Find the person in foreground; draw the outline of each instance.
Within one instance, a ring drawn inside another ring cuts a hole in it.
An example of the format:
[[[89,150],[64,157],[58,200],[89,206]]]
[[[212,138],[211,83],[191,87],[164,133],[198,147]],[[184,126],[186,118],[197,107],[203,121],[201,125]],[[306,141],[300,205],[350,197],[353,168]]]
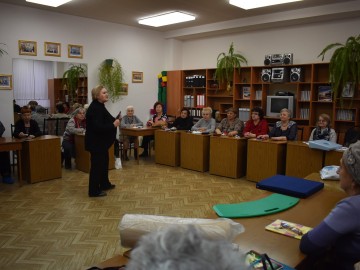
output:
[[[2,182],[6,184],[13,184],[14,182],[13,178],[11,176],[11,170],[10,157],[10,153],[7,151],[1,151],[0,154],[0,174],[2,178]],[[0,136],[1,138],[5,130],[5,128],[1,121],[0,122]]]
[[[212,117],[212,110],[210,107],[206,107],[202,109],[202,118],[190,129],[193,131],[197,131],[209,133],[213,133],[215,131],[216,123],[215,119],[213,118]]]
[[[224,240],[211,240],[199,229],[192,225],[185,226],[171,226],[162,230],[148,234],[142,237],[137,246],[131,253],[131,259],[126,268],[128,270],[191,270],[217,270],[221,269],[232,270],[241,270],[250,269],[245,262],[245,254],[235,251],[231,243]]]
[[[309,141],[316,140],[326,140],[331,142],[336,143],[337,140],[337,136],[335,130],[331,128],[331,120],[329,115],[327,114],[320,114],[319,117],[317,127],[313,129],[310,135],[309,140]]]
[[[251,111],[251,118],[248,122],[247,120],[244,130],[244,137],[247,138],[255,138],[259,136],[260,135],[264,135],[268,134],[269,130],[268,124],[266,120],[264,118],[264,112],[262,108],[258,107],[254,107]]]
[[[42,135],[42,134],[36,121],[31,119],[31,109],[27,107],[29,106],[25,106],[21,108],[21,119],[19,120],[15,123],[15,127],[13,135],[16,138],[29,138],[31,139]]]
[[[70,119],[67,124],[63,136],[63,140],[62,145],[64,152],[65,169],[71,169],[72,165],[71,161],[72,157],[75,158],[75,134],[82,134],[85,132],[86,128],[85,111],[83,108],[80,108],[76,110],[75,116]]]
[[[313,268],[308,269],[323,269],[354,270],[354,264],[360,261],[360,140],[350,146],[344,153],[340,162],[340,167],[338,171],[340,187],[344,190],[348,197],[340,201],[325,219],[317,226],[302,237],[300,244],[300,250],[309,256],[310,261],[314,260]]]
[[[182,108],[181,111],[180,116],[176,118],[174,122],[170,125],[169,124],[170,129],[171,127],[175,127],[178,130],[190,130],[193,125],[193,119],[191,115],[189,110],[185,108]]]
[[[266,139],[270,138],[271,140],[286,141],[292,141],[296,140],[297,136],[297,126],[296,122],[290,120],[291,112],[287,109],[285,108],[280,111],[280,121],[277,121],[271,131],[266,135],[260,135],[256,138],[265,139]]]
[[[236,117],[236,113],[237,111],[233,108],[232,107],[226,110],[227,114],[227,118],[222,119],[220,123],[215,130],[215,133],[219,135],[222,134],[231,137],[238,135],[238,136],[242,136],[242,132],[244,127],[244,123],[238,118]]]
[[[88,195],[91,197],[107,196],[105,190],[109,190],[115,188],[115,185],[111,184],[108,177],[108,171],[109,159],[108,150],[114,143],[116,136],[116,129],[120,124],[120,120],[113,117],[106,109],[105,104],[109,99],[107,91],[101,84],[92,89],[92,102],[87,110],[86,115],[85,149],[91,153],[91,164],[89,178],[89,186]]]

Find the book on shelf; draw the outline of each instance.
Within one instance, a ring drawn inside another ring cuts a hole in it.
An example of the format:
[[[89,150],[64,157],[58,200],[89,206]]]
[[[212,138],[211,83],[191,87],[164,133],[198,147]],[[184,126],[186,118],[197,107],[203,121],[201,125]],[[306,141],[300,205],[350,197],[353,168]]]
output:
[[[354,121],[355,115],[354,111],[353,110],[345,109],[338,109],[336,115],[336,120],[345,121]]]
[[[354,95],[354,87],[352,83],[350,82],[348,82],[343,88],[342,93],[342,97],[353,97]]]
[[[278,219],[273,222],[265,227],[265,229],[274,232],[287,236],[298,239],[301,239],[304,234],[305,234],[313,228],[309,227],[299,224]]]
[[[318,89],[318,101],[327,102],[331,102],[332,100],[332,91],[331,86],[319,86]]]
[[[310,91],[301,91],[301,99],[299,100],[304,101],[310,101]]]
[[[245,99],[250,99],[250,87],[248,86],[243,86],[242,89],[243,90],[243,94],[242,98]]]
[[[287,270],[294,269],[290,267],[275,260],[271,258],[266,254],[260,254],[259,252],[252,250],[250,250],[246,255],[246,262],[249,266],[250,264],[250,269],[257,270],[269,269],[280,270]]]
[[[257,100],[261,100],[262,98],[262,90],[256,90],[255,95],[255,99]]]

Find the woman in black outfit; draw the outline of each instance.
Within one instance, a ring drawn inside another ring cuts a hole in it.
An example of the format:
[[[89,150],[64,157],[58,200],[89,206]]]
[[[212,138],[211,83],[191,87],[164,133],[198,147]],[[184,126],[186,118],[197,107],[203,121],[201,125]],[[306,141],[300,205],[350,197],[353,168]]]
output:
[[[184,108],[182,108],[181,112],[179,117],[176,118],[174,122],[170,125],[170,127],[174,127],[178,130],[191,130],[191,128],[193,125],[193,119],[188,109]]]
[[[16,138],[33,138],[41,136],[42,134],[36,121],[31,119],[31,109],[24,105],[21,109],[21,119],[19,120],[15,123],[15,127],[13,135]]]
[[[87,124],[85,138],[85,149],[91,153],[91,165],[89,177],[89,188],[88,195],[91,197],[107,196],[105,190],[109,190],[115,188],[115,185],[111,184],[108,177],[108,167],[109,161],[108,150],[114,142],[116,137],[116,129],[120,124],[120,120],[113,117],[107,110],[104,103],[108,101],[108,94],[106,89],[101,85],[92,89],[92,102],[87,110],[86,117],[86,122]]]

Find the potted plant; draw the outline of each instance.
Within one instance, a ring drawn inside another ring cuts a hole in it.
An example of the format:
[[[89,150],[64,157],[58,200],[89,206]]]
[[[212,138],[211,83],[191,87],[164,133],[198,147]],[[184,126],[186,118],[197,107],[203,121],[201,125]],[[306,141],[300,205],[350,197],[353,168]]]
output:
[[[86,66],[81,64],[79,65],[72,65],[69,69],[64,72],[63,76],[63,80],[64,88],[67,88],[69,94],[70,100],[74,100],[75,93],[78,88],[80,79],[86,77]]]
[[[350,83],[355,90],[358,89],[360,78],[360,35],[356,36],[352,36],[348,38],[345,44],[339,43],[335,43],[327,45],[321,52],[318,57],[322,57],[322,60],[324,60],[325,55],[330,49],[336,48],[330,60],[329,67],[329,80],[332,86],[332,90],[334,99],[338,97],[342,98],[341,94],[343,89]]]
[[[233,42],[232,42],[229,49],[228,53],[226,54],[223,52],[218,55],[217,60],[217,65],[215,73],[215,77],[219,82],[219,84],[226,83],[227,85],[227,91],[231,91],[231,85],[233,80],[234,74],[234,70],[237,69],[240,73],[240,68],[242,63],[246,63],[247,65],[247,60],[243,55],[236,53],[234,53],[234,49]]]
[[[105,59],[101,64],[99,70],[99,80],[100,84],[104,86],[107,90],[109,94],[109,96],[112,102],[114,102],[118,100],[121,96],[123,91],[122,92],[123,84],[123,77],[124,77],[121,65],[120,64],[116,59]]]

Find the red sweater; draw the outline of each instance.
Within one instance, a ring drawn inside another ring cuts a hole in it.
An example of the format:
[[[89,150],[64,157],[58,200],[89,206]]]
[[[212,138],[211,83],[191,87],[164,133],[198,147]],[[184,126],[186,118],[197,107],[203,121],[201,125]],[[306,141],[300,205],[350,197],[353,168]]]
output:
[[[269,130],[267,121],[264,119],[263,119],[257,124],[259,125],[254,125],[253,121],[251,120],[247,121],[243,132],[245,134],[246,132],[250,132],[251,133],[256,134],[256,137],[260,135],[267,135]]]

